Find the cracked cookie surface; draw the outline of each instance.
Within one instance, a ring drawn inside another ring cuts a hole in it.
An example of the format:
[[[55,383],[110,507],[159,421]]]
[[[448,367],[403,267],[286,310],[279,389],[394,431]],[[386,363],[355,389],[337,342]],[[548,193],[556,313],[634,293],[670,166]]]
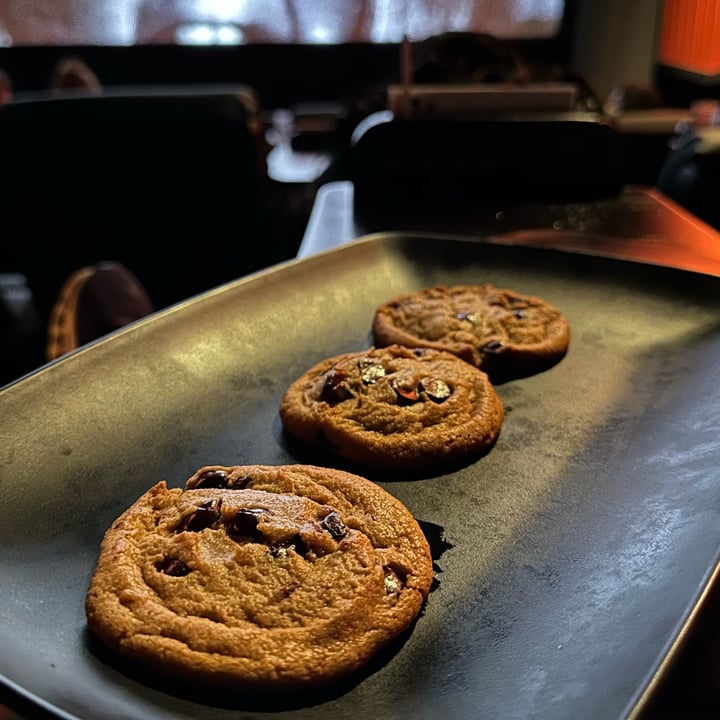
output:
[[[400,344],[410,347],[429,347],[448,351],[487,372],[493,382],[529,376],[548,369],[559,362],[567,352],[570,340],[570,327],[564,313],[542,298],[485,284],[476,285],[436,286],[398,296],[377,307],[372,324],[373,339],[377,346]]]
[[[168,675],[215,687],[261,691],[276,688],[302,688],[326,684],[359,669],[381,648],[410,627],[420,613],[434,578],[429,544],[416,519],[402,503],[375,483],[344,471],[305,465],[203,466],[187,481],[185,489],[168,487],[165,481],[158,482],[119,516],[105,534],[84,604],[89,629],[106,645],[131,661]]]
[[[307,370],[288,387],[281,401],[279,413],[285,429],[293,436],[311,446],[321,447],[358,464],[386,469],[439,469],[472,457],[492,445],[499,435],[504,416],[503,404],[485,373],[447,352],[423,348],[413,349],[397,345],[328,357]]]

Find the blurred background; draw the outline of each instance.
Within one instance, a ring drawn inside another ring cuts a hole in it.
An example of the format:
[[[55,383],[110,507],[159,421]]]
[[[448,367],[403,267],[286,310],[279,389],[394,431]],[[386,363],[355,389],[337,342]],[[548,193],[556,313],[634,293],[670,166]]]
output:
[[[501,37],[551,37],[557,33],[563,17],[564,0],[372,0],[352,2],[311,0],[81,0],[59,0],[55,2],[8,0],[0,6],[0,45],[128,45],[154,43],[175,43],[188,45],[237,44],[264,42],[293,43],[398,42],[404,34],[415,40],[452,30],[482,31]]]

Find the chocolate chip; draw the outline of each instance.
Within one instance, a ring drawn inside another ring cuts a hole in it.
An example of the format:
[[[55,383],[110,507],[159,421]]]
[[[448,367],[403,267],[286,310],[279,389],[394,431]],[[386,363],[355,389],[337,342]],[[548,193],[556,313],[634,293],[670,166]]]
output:
[[[463,321],[469,321],[472,325],[476,325],[479,321],[479,316],[475,313],[459,312],[455,315],[457,319]]]
[[[200,474],[193,482],[188,484],[188,489],[205,488],[224,488],[228,486],[228,476],[226,471],[222,470],[209,470]]]
[[[335,540],[341,540],[347,533],[347,528],[337,512],[333,511],[326,516],[320,523],[323,528],[328,531]]]
[[[255,539],[260,539],[260,535],[257,530],[257,526],[259,521],[264,514],[262,510],[254,509],[239,509],[232,520],[227,524],[227,531],[228,535],[234,538],[247,537]]]
[[[245,489],[251,482],[252,478],[246,475],[230,480],[228,484],[228,487],[235,490]]]
[[[498,340],[492,340],[482,347],[481,349],[483,353],[494,354],[498,353],[502,350],[503,346],[502,342]]]
[[[440,403],[449,398],[452,392],[446,382],[438,378],[430,377],[425,377],[420,382],[421,387],[433,402]]]
[[[182,519],[178,527],[178,532],[187,531],[194,532],[198,532],[210,527],[218,521],[220,517],[221,499],[210,499],[205,501],[193,512]]]
[[[340,402],[351,397],[351,393],[346,383],[347,377],[346,373],[336,368],[331,368],[327,373],[321,396],[322,400],[332,404]]]
[[[297,535],[292,541],[290,545],[295,551],[298,554],[303,557],[307,556],[309,552],[309,549],[306,543]]]
[[[382,364],[380,364],[368,358],[361,358],[358,362],[358,366],[360,370],[363,383],[367,385],[373,384],[386,375],[386,371]]]
[[[167,575],[175,577],[182,577],[188,575],[192,570],[182,561],[176,558],[167,558],[156,565],[156,569]]]
[[[523,319],[527,317],[526,313],[521,309],[519,309],[515,308],[517,309],[513,309],[511,313],[514,318],[519,319]]]
[[[398,379],[394,379],[391,383],[391,385],[401,401],[408,403],[412,403],[416,402],[420,399],[418,391],[416,386],[412,385],[406,380]]]

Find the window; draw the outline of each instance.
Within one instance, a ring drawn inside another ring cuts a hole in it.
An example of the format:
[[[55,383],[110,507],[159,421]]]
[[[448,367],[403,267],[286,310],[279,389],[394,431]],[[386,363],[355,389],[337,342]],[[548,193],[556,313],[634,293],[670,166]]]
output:
[[[565,8],[565,0],[52,0],[5,0],[0,7],[0,46],[110,45],[121,46],[154,44],[199,45],[291,44],[398,43],[406,33],[412,41],[449,31],[470,31],[487,33],[500,38],[551,38],[559,32]]]

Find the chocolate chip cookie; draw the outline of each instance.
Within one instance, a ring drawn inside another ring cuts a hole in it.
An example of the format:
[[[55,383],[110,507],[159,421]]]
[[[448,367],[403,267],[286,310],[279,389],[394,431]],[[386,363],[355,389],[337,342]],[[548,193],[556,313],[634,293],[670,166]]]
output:
[[[204,466],[187,480],[185,488],[169,488],[164,480],[152,487],[119,516],[105,534],[85,602],[88,627],[104,644],[139,666],[207,687],[249,691],[310,688],[325,685],[359,669],[380,649],[409,628],[420,614],[434,577],[429,544],[416,519],[402,503],[374,482],[340,470],[306,465],[264,466]]]
[[[492,382],[496,383],[536,374],[555,365],[566,355],[570,340],[570,326],[564,314],[545,299],[487,285],[436,286],[405,294],[390,300],[377,308],[372,323],[373,340],[376,346],[400,344],[410,347],[429,347],[448,351],[488,373]]]
[[[499,435],[504,416],[503,404],[485,373],[448,352],[425,348],[413,349],[397,345],[328,357],[307,370],[288,387],[281,401],[279,412],[283,425],[290,435],[310,446],[320,447],[360,465],[386,469],[424,470],[439,469],[471,458],[492,445]]]

